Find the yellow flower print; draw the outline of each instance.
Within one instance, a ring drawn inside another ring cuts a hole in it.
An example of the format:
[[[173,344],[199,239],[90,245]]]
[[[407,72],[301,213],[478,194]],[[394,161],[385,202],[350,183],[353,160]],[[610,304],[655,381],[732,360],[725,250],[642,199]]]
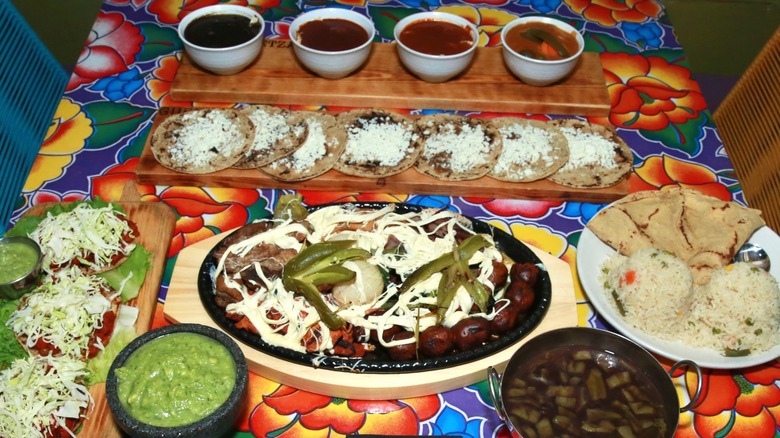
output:
[[[35,191],[47,182],[59,178],[63,173],[65,168],[72,162],[74,154],[85,147],[86,139],[90,137],[94,131],[91,119],[87,117],[79,105],[68,99],[62,99],[55,113],[37,157],[34,162],[23,191]]]

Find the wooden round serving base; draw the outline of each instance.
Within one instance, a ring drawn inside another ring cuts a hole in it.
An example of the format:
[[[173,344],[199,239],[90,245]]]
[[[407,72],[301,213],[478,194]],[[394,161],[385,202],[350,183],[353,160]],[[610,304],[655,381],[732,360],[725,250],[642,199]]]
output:
[[[269,379],[298,389],[340,398],[371,400],[385,400],[413,397],[439,393],[480,382],[487,377],[487,367],[492,366],[502,371],[514,352],[528,340],[550,330],[577,325],[577,311],[571,270],[567,263],[536,248],[529,246],[545,265],[550,275],[552,286],[551,302],[547,313],[538,326],[527,336],[503,350],[478,360],[460,365],[427,371],[400,373],[361,373],[320,369],[291,362],[267,354],[236,340],[244,353],[250,370]],[[163,308],[165,317],[173,323],[198,323],[220,329],[207,313],[200,300],[197,285],[198,272],[206,255],[227,233],[223,233],[183,249],[178,255]]]

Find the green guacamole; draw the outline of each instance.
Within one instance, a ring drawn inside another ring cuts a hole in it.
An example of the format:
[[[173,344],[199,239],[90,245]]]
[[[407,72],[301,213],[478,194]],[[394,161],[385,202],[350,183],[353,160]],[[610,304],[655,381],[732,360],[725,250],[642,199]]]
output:
[[[236,367],[228,350],[222,345],[209,337],[193,333],[174,333],[157,338],[138,348],[116,372],[119,399],[126,410],[135,418],[144,423],[161,427],[171,427],[190,424],[207,416],[225,402],[233,390],[236,379]]]
[[[11,242],[0,245],[0,284],[4,283],[8,283],[19,279],[29,272],[35,265],[38,260],[38,255],[34,249],[25,244],[17,242]]]

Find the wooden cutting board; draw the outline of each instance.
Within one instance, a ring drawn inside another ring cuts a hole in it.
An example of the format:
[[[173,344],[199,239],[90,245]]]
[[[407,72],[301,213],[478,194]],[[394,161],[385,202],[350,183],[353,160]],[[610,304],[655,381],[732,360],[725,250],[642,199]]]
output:
[[[306,391],[347,399],[384,400],[413,397],[443,392],[480,382],[485,379],[488,366],[493,366],[501,372],[515,351],[528,340],[550,330],[577,325],[577,313],[572,273],[567,263],[536,248],[529,246],[545,265],[551,277],[552,289],[552,299],[547,313],[540,323],[529,335],[503,350],[484,358],[457,366],[429,371],[393,374],[352,373],[321,369],[294,363],[268,355],[247,345],[236,339],[246,358],[250,370],[271,380]],[[188,247],[181,251],[178,256],[163,308],[165,317],[175,323],[198,323],[222,330],[210,317],[201,302],[196,282],[201,265],[208,252],[229,233],[223,233]]]
[[[118,202],[126,211],[129,218],[137,224],[139,232],[138,242],[152,254],[151,267],[147,274],[138,296],[127,304],[138,307],[139,313],[135,326],[136,331],[139,335],[149,330],[156,305],[168,251],[176,219],[175,215],[169,206],[161,203],[139,202]],[[119,427],[114,421],[108,405],[105,393],[105,382],[90,387],[90,393],[94,400],[94,406],[78,434],[79,437],[91,438],[96,437],[122,437]],[[53,203],[42,203],[31,208],[25,215],[40,215],[47,209],[53,206]]]
[[[290,40],[266,40],[258,59],[245,70],[236,75],[222,76],[211,74],[199,68],[184,53],[170,90],[170,99],[184,101],[281,104],[289,105],[331,105],[347,107],[414,108],[453,110],[596,116],[609,115],[611,104],[600,59],[597,53],[584,52],[578,65],[569,77],[554,85],[543,87],[535,87],[524,84],[509,72],[503,60],[501,47],[478,47],[472,64],[464,74],[445,83],[433,84],[420,80],[403,67],[397,55],[395,43],[374,43],[371,55],[364,66],[356,72],[344,78],[335,80],[320,78],[307,70],[296,60]]]
[[[147,139],[136,168],[136,179],[139,184],[213,187],[286,189],[343,192],[394,193],[524,199],[553,200],[607,203],[617,200],[628,194],[628,177],[608,188],[575,188],[563,186],[547,180],[524,183],[504,182],[488,177],[465,181],[443,181],[423,174],[411,168],[399,174],[379,179],[375,179],[346,175],[334,170],[306,181],[294,182],[279,181],[256,169],[228,169],[208,174],[188,174],[174,171],[160,165],[154,157],[150,145],[152,134]],[[156,116],[150,133],[170,115],[191,109],[176,107],[161,107]]]

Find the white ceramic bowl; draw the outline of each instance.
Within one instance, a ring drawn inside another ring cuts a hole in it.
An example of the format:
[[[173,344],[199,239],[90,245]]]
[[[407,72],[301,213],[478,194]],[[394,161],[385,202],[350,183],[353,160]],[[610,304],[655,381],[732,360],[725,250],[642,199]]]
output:
[[[307,68],[319,76],[330,79],[336,79],[344,77],[361,67],[370,54],[375,33],[375,28],[373,22],[365,16],[351,10],[339,8],[322,8],[307,12],[294,19],[289,28],[289,35],[293,45],[294,52],[298,60]],[[353,49],[341,51],[325,51],[313,49],[303,45],[299,42],[298,31],[305,22],[323,19],[343,19],[356,23],[365,29],[369,37],[365,43]]]
[[[556,82],[568,76],[577,64],[584,48],[584,40],[581,34],[573,27],[559,20],[546,17],[523,17],[514,20],[506,25],[502,31],[501,38],[503,49],[503,58],[510,71],[524,83],[535,86],[545,86]],[[569,58],[559,60],[539,60],[524,56],[509,48],[505,41],[507,33],[515,26],[531,22],[538,22],[551,24],[567,32],[574,34],[578,45],[578,51]]]
[[[400,60],[411,72],[424,81],[436,83],[444,82],[458,75],[468,67],[472,60],[478,44],[479,36],[476,26],[467,20],[454,14],[439,12],[421,12],[407,17],[399,21],[394,28],[394,35]],[[438,20],[450,22],[462,26],[466,26],[470,28],[473,40],[472,46],[467,50],[461,53],[453,55],[430,55],[412,49],[400,42],[399,36],[406,26],[420,20]]]
[[[201,67],[213,73],[221,75],[229,75],[237,73],[243,70],[257,58],[263,46],[265,22],[260,14],[253,9],[248,7],[232,5],[215,5],[201,8],[189,13],[180,23],[178,29],[179,37],[182,41],[186,52],[193,61]],[[197,18],[214,14],[238,14],[260,21],[260,27],[258,35],[243,44],[224,48],[212,48],[195,45],[185,39],[184,32],[187,26]]]

